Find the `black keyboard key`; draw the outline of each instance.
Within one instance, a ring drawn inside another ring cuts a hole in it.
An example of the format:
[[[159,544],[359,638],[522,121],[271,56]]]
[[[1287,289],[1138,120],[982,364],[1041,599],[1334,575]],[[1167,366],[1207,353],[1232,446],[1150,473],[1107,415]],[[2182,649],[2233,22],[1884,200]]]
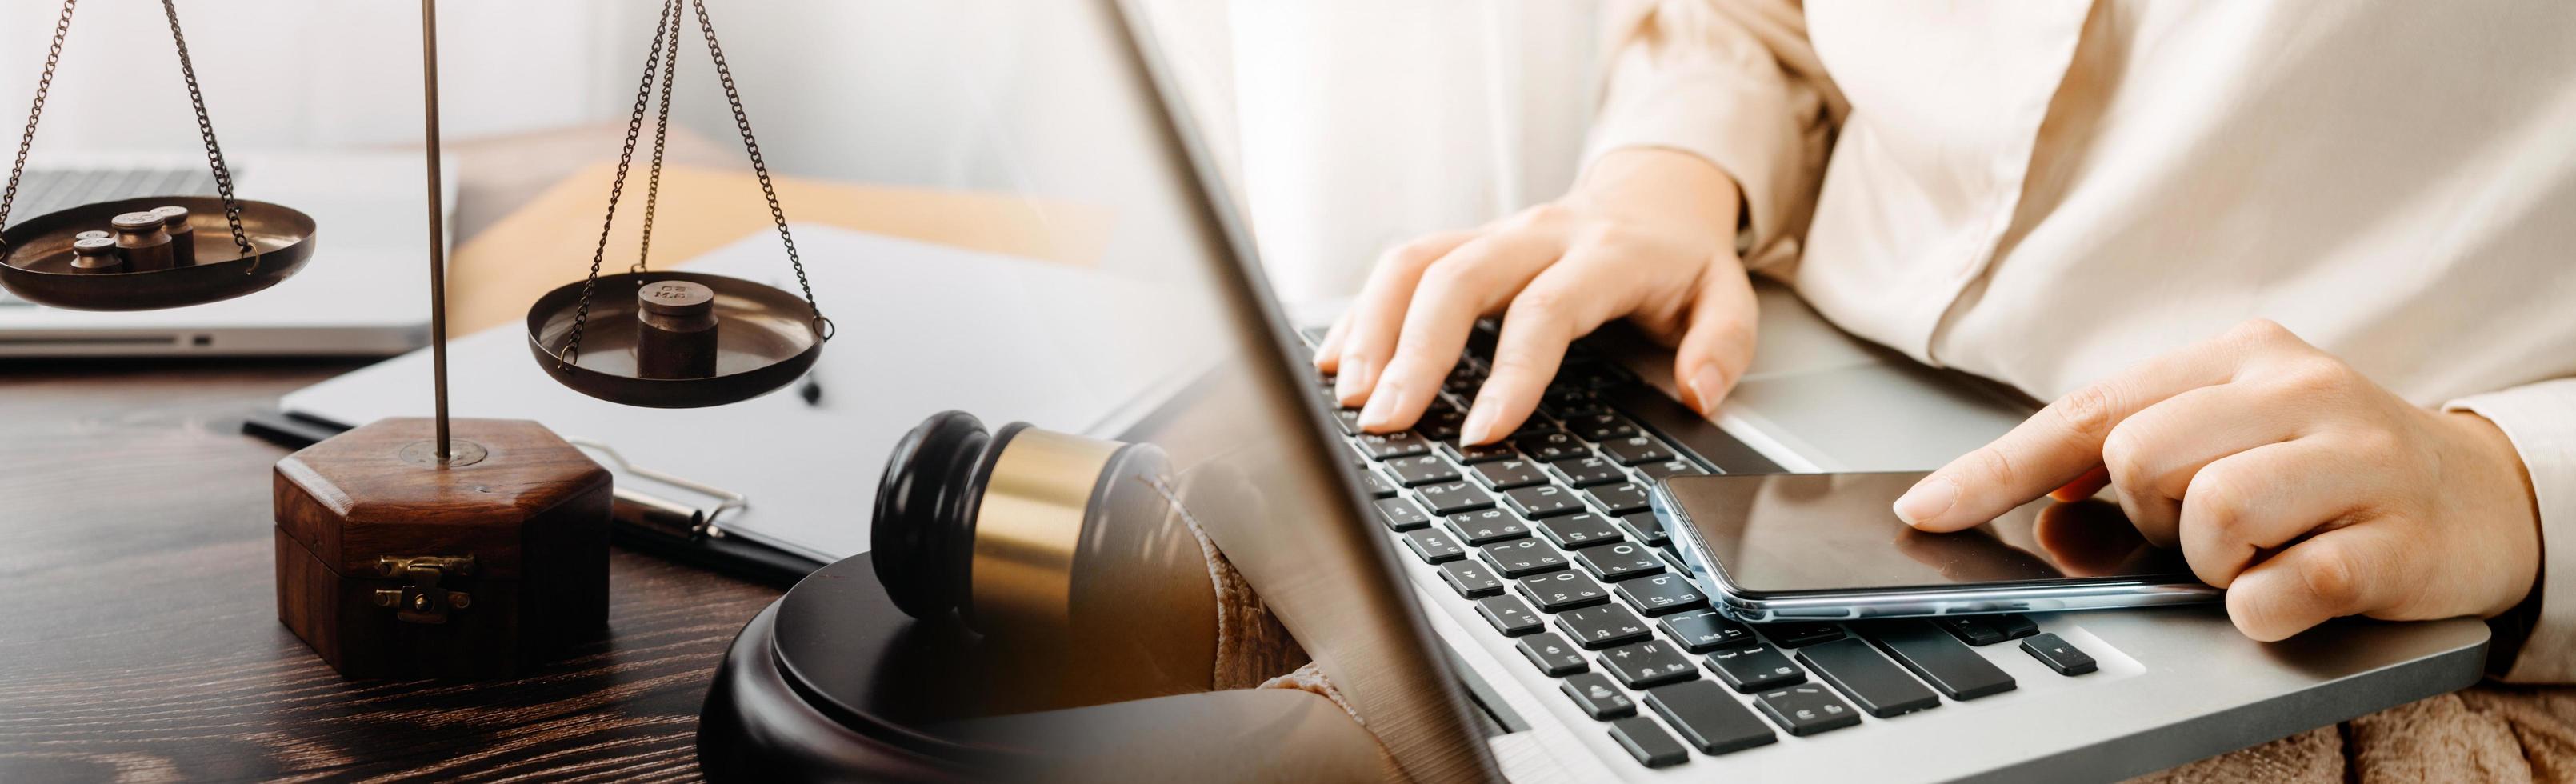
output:
[[[1706,666],[1723,681],[1739,692],[1750,693],[1804,682],[1806,676],[1777,649],[1767,645],[1757,644],[1747,647],[1721,649],[1705,657]]]
[[[1477,611],[1504,636],[1518,636],[1539,632],[1542,628],[1544,621],[1519,598],[1507,595],[1499,595],[1477,600]]]
[[[1504,583],[1486,565],[1470,560],[1460,560],[1443,565],[1440,569],[1441,577],[1465,598],[1472,599],[1499,593]]]
[[[1934,623],[1961,641],[1973,646],[1980,646],[2032,636],[2039,631],[2036,623],[2026,616],[2015,614],[1971,615],[1947,616],[1934,619]]]
[[[1355,436],[1361,432],[1357,425],[1357,419],[1360,412],[1356,409],[1340,408],[1334,408],[1333,413],[1338,428],[1344,436]]]
[[[1708,605],[1707,598],[1679,574],[1660,574],[1617,583],[1615,590],[1621,599],[1647,616],[1659,616]]]
[[[1547,544],[1534,538],[1523,538],[1482,546],[1483,559],[1508,579],[1565,569],[1567,565],[1566,555]]]
[[[1525,537],[1528,533],[1528,526],[1521,519],[1507,511],[1490,509],[1477,512],[1467,512],[1449,516],[1446,521],[1448,529],[1470,546],[1480,546],[1495,542]]]
[[[1675,728],[1688,743],[1706,754],[1719,755],[1776,742],[1777,734],[1715,683],[1696,681],[1657,687],[1646,691],[1644,702]]]
[[[1707,472],[1687,460],[1675,459],[1661,462],[1641,465],[1635,469],[1648,480],[1659,480],[1675,476],[1701,475]]]
[[[1430,442],[1411,432],[1390,433],[1363,433],[1357,437],[1359,446],[1371,459],[1380,460],[1426,454],[1430,449]]]
[[[1857,639],[1843,639],[1799,649],[1796,655],[1799,661],[1871,715],[1886,718],[1940,706],[1939,697],[1867,644]]]
[[[1574,554],[1575,560],[1596,577],[1604,581],[1614,581],[1661,572],[1664,565],[1646,548],[1633,543],[1622,542],[1577,550]]]
[[[1566,678],[1560,685],[1560,690],[1569,696],[1590,716],[1600,721],[1634,714],[1635,705],[1632,700],[1614,686],[1607,677],[1598,673],[1585,672]]]
[[[1595,486],[1585,491],[1597,507],[1612,515],[1622,515],[1645,512],[1649,507],[1647,490],[1642,485],[1632,482]]]
[[[1640,512],[1618,516],[1621,522],[1636,540],[1649,546],[1658,547],[1665,546],[1669,541],[1669,536],[1660,519],[1651,512]]]
[[[1490,508],[1494,503],[1491,494],[1463,480],[1444,483],[1419,486],[1416,491],[1435,515],[1446,516],[1469,511]]]
[[[1842,639],[1845,635],[1844,631],[1833,623],[1765,623],[1757,626],[1763,635],[1785,648],[1797,648]]]
[[[2020,643],[2023,650],[2063,675],[2074,676],[2094,672],[2099,667],[2095,659],[2053,633],[2037,634]]]
[[[1789,687],[1757,695],[1756,703],[1771,720],[1793,735],[1806,736],[1859,724],[1859,715],[1822,687],[1809,685]]]
[[[1605,412],[1606,408],[1594,392],[1587,389],[1562,389],[1545,393],[1539,406],[1541,410],[1560,419],[1574,419]]]
[[[1452,407],[1445,407],[1427,411],[1412,430],[1424,438],[1434,442],[1453,441],[1458,438],[1465,414]]]
[[[1520,579],[1519,590],[1542,610],[1551,613],[1602,603],[1608,600],[1610,593],[1596,581],[1578,572],[1569,570]]]
[[[1521,459],[1507,459],[1480,463],[1473,466],[1471,470],[1486,487],[1500,491],[1545,484],[1549,479],[1535,462]]]
[[[1697,674],[1686,657],[1667,642],[1651,639],[1602,651],[1599,657],[1602,668],[1631,689],[1643,689],[1652,686],[1697,678]]]
[[[1861,629],[1866,636],[1900,664],[1952,700],[1964,701],[2012,690],[2018,685],[2014,679],[1969,647],[1924,621],[1908,619],[1875,624]]]
[[[1623,537],[1618,528],[1604,518],[1595,514],[1586,513],[1550,518],[1536,523],[1542,534],[1553,543],[1564,548],[1573,549],[1619,541]]]
[[[1673,637],[1691,653],[1705,653],[1722,648],[1759,644],[1749,628],[1719,615],[1711,610],[1691,610],[1661,617],[1657,623],[1667,635]]]
[[[1933,623],[1962,642],[1972,646],[1982,646],[2004,641],[2002,633],[1981,616],[1947,616],[1934,619]]]
[[[1371,469],[1372,460],[1368,455],[1367,451],[1355,442],[1345,442],[1351,463],[1357,470],[1366,471]]]
[[[1373,498],[1381,499],[1392,498],[1398,494],[1398,487],[1374,469],[1361,472],[1361,483],[1365,492]]]
[[[1459,463],[1472,465],[1490,461],[1517,458],[1520,454],[1507,443],[1500,443],[1468,446],[1449,441],[1441,445],[1440,451]]]
[[[1600,444],[1601,452],[1622,465],[1630,466],[1667,461],[1675,458],[1674,454],[1651,436],[1639,435],[1605,441]]]
[[[1636,436],[1640,432],[1634,423],[1619,415],[1610,413],[1596,413],[1565,419],[1566,428],[1588,441],[1599,442]]]
[[[1428,526],[1431,519],[1412,502],[1399,498],[1379,499],[1373,502],[1380,520],[1388,529],[1399,532],[1410,531]]]
[[[1516,436],[1512,440],[1513,445],[1532,459],[1549,462],[1588,455],[1588,451],[1581,442],[1571,434],[1551,429]]]
[[[1611,461],[1598,457],[1580,457],[1554,461],[1549,464],[1565,477],[1569,485],[1579,488],[1595,485],[1626,481],[1626,475]]]
[[[1579,645],[1589,650],[1598,650],[1648,638],[1648,626],[1629,609],[1613,604],[1595,606],[1565,611],[1555,616],[1555,625]]]
[[[1425,528],[1404,533],[1404,540],[1407,547],[1426,563],[1435,565],[1466,558],[1466,549],[1447,533],[1436,529]]]
[[[1587,671],[1589,667],[1588,662],[1578,649],[1559,635],[1551,632],[1544,632],[1524,637],[1517,645],[1518,650],[1545,674],[1552,677],[1561,677]]]
[[[1609,732],[1615,741],[1642,765],[1652,769],[1686,763],[1689,757],[1684,747],[1649,718],[1642,716],[1632,716],[1614,721]]]
[[[1584,509],[1581,503],[1570,491],[1550,485],[1507,490],[1504,497],[1508,505],[1525,517],[1535,519],[1580,512]]]
[[[1398,482],[1408,488],[1429,484],[1458,481],[1461,477],[1459,470],[1437,455],[1424,454],[1415,456],[1390,459],[1385,462],[1386,469],[1391,472]]]

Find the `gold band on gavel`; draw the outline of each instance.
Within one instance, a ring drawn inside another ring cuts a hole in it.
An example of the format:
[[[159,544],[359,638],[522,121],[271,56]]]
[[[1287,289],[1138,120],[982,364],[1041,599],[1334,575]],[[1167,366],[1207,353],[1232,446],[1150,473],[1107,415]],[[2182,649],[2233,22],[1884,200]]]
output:
[[[978,507],[970,573],[972,612],[979,627],[1060,636],[1069,626],[1072,570],[1087,510],[1102,472],[1122,444],[1023,427],[1003,446]]]

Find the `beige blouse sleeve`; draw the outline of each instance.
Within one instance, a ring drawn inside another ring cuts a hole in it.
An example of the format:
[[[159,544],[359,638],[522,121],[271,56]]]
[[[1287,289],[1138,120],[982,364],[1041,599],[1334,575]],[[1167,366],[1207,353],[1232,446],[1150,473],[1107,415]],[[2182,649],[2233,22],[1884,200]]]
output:
[[[1834,129],[1846,108],[1806,35],[1804,14],[1796,0],[1622,0],[1608,9],[1604,55],[1608,66],[1602,100],[1587,146],[1586,161],[1620,148],[1653,147],[1698,154],[1735,179],[1746,201],[1746,262],[1757,267],[1792,258],[1811,214]]]
[[[2512,619],[2528,626],[2517,630],[2525,634],[2502,679],[2522,683],[2576,683],[2576,378],[2546,381],[2450,401],[2445,409],[2473,411],[2496,424],[2506,434],[2523,461],[2535,498],[2543,542],[2540,585],[2536,586],[2537,611],[2527,618]]]

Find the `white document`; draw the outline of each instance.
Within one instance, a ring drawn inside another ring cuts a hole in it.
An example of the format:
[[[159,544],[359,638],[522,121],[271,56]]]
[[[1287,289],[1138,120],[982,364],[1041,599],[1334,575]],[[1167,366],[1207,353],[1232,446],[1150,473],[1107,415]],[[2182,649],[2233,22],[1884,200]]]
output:
[[[812,373],[823,392],[818,405],[807,405],[794,386],[734,405],[696,409],[649,409],[614,404],[566,389],[547,376],[528,349],[524,326],[517,323],[453,340],[450,345],[451,416],[534,419],[564,437],[606,443],[634,465],[744,494],[749,505],[716,520],[724,532],[828,562],[867,551],[874,492],[887,455],[899,437],[930,414],[954,408],[974,414],[991,427],[1018,420],[1050,429],[1104,436],[1115,434],[1206,366],[1204,336],[1164,334],[1172,288],[1086,269],[800,223],[794,230],[821,308],[838,326]],[[283,409],[353,426],[388,417],[430,415],[430,353],[425,348],[285,396]],[[796,282],[775,234],[764,230],[678,268],[734,276],[796,291]],[[618,471],[617,484],[712,512],[718,501]]]

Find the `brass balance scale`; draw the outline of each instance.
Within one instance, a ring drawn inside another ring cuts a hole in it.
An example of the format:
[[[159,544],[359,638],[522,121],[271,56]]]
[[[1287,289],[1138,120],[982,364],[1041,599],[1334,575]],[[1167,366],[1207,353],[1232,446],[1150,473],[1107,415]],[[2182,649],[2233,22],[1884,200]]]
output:
[[[279,618],[334,668],[351,677],[485,677],[514,674],[606,634],[609,473],[585,454],[536,422],[448,417],[444,247],[433,241],[429,248],[433,416],[378,420],[286,456],[274,470]],[[780,389],[807,372],[834,330],[816,304],[792,235],[703,0],[664,0],[588,277],[539,296],[526,316],[530,349],[545,372],[570,389],[613,403],[662,408],[720,406]],[[0,286],[38,305],[87,310],[147,310],[197,305],[257,293],[298,272],[312,257],[317,226],[294,208],[237,198],[189,57],[174,0],[162,0],[219,195],[156,196],[88,204],[37,217],[0,231]],[[650,271],[645,267],[684,21],[694,15],[802,292],[720,275]],[[625,273],[602,275],[608,237],[656,83],[660,105],[638,258]],[[428,237],[442,237],[435,0],[421,0]],[[0,192],[0,226],[14,200],[78,0],[64,0],[6,192]]]
[[[0,232],[0,286],[29,302],[66,309],[105,311],[153,310],[208,303],[261,291],[300,271],[313,254],[316,225],[310,216],[285,206],[236,198],[231,176],[209,116],[172,0],[162,1],[218,196],[153,196],[87,204],[35,217]],[[5,191],[0,193],[0,224],[5,224],[13,207],[78,0],[66,0],[60,13]],[[82,240],[101,237],[123,217],[144,215],[164,206],[184,209],[184,217],[158,228],[142,220],[126,220],[112,249],[95,244],[76,252]]]

